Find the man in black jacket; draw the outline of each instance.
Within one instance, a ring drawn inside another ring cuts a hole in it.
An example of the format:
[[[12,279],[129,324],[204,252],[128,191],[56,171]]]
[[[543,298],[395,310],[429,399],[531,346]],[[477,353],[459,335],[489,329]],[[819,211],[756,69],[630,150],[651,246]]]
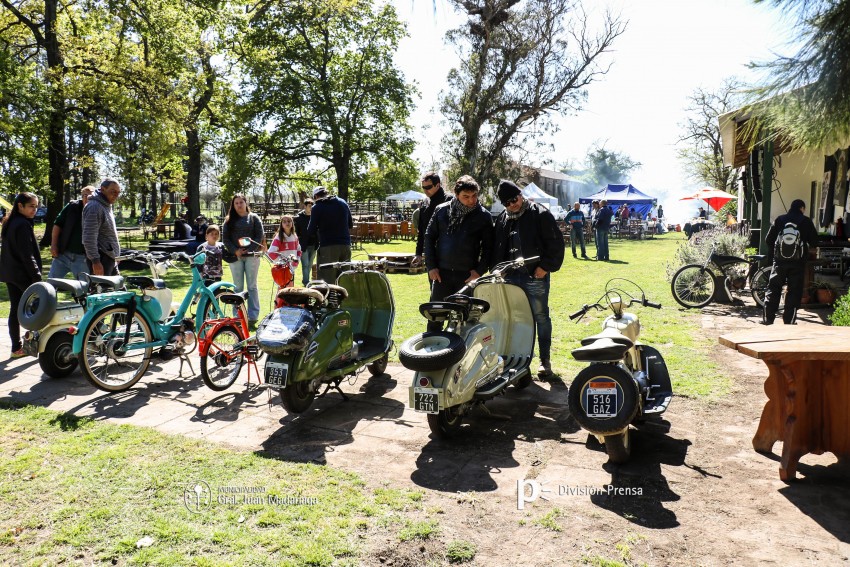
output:
[[[466,175],[459,178],[454,186],[455,198],[437,207],[428,225],[424,239],[425,262],[432,285],[431,301],[439,301],[461,289],[465,283],[477,278],[486,272],[489,266],[493,235],[492,216],[478,203],[479,185],[472,177]],[[443,328],[440,323],[428,322],[428,331],[434,331]]]
[[[428,199],[420,206],[416,225],[417,235],[416,256],[411,265],[416,266],[421,264],[423,259],[425,235],[429,223],[437,206],[452,199],[452,195],[447,195],[441,185],[441,181],[439,175],[434,172],[429,172],[424,175],[421,180],[421,187],[423,191]]]
[[[817,232],[811,219],[805,216],[805,202],[799,199],[793,200],[788,213],[779,216],[770,227],[765,238],[769,256],[772,256],[772,268],[765,300],[763,324],[770,325],[774,323],[783,285],[787,284],[787,289],[783,318],[784,324],[795,324],[797,311],[802,301],[805,266],[809,250],[817,245]]]
[[[550,210],[524,199],[518,186],[511,181],[501,180],[498,189],[498,196],[505,209],[496,220],[494,246],[490,267],[504,261],[539,256],[539,260],[528,264],[508,275],[506,280],[524,289],[528,298],[537,328],[540,364],[537,375],[544,377],[552,375],[550,354],[552,338],[552,324],[549,312],[548,301],[550,286],[550,273],[559,270],[563,262],[565,251],[564,239]]]

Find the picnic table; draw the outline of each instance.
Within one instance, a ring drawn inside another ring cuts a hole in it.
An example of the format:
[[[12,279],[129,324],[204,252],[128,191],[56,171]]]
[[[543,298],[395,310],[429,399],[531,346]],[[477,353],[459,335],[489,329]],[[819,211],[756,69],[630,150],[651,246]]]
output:
[[[847,408],[850,397],[850,327],[841,327],[806,325],[777,325],[770,326],[722,335],[718,340],[723,345],[765,362],[770,372],[763,388],[768,398],[752,443],[755,451],[770,453],[776,441],[783,441],[779,473],[782,480],[788,482],[794,480],[799,459],[807,453],[821,454],[829,450],[840,459],[850,457],[850,413]]]

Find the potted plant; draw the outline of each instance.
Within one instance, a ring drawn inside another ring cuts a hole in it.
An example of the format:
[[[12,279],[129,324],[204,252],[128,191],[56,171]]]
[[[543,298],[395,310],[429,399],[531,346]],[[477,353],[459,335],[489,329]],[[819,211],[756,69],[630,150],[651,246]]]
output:
[[[835,285],[825,280],[815,280],[811,285],[818,303],[825,304],[831,304],[835,301],[837,293],[837,289]]]

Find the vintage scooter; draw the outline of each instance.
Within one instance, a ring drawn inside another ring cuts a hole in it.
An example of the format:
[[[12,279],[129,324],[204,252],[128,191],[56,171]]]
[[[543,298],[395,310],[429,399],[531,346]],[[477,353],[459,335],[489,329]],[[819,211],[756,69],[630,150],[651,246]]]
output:
[[[601,332],[581,340],[582,346],[572,351],[574,359],[591,364],[576,376],[568,390],[568,406],[571,414],[580,425],[604,443],[610,462],[621,463],[628,460],[631,452],[630,425],[658,417],[665,412],[673,396],[671,381],[664,359],[658,350],[640,342],[641,325],[638,316],[624,310],[634,304],[660,309],[661,305],[647,300],[641,287],[627,279],[615,278],[606,283],[605,292],[596,303],[584,306],[569,317],[573,320],[579,319],[591,310],[611,310],[613,314],[604,319]]]
[[[388,363],[388,353],[393,344],[391,337],[395,311],[391,287],[383,271],[387,267],[384,261],[352,261],[321,265],[343,271],[335,284],[312,280],[306,288],[291,287],[281,289],[277,295],[283,304],[259,323],[256,336],[259,348],[267,354],[264,370],[265,386],[279,390],[283,406],[289,413],[302,413],[310,407],[322,384],[326,386],[320,397],[333,389],[348,399],[338,385],[348,376],[353,376],[365,366],[374,377],[383,374]]]
[[[56,278],[51,278],[43,282],[37,282],[28,287],[19,303],[18,314],[20,325],[27,330],[22,339],[23,350],[26,354],[37,358],[42,371],[51,378],[62,378],[72,373],[78,365],[78,358],[72,353],[73,329],[83,317],[86,305],[86,298],[90,295],[118,290],[124,287],[124,278],[120,276],[99,276],[83,274],[83,280]],[[131,260],[142,261],[150,268],[152,277],[163,277],[166,267],[165,256],[123,250],[117,261]],[[159,290],[167,292],[167,296],[156,297],[165,305],[171,306],[171,290]],[[59,301],[56,295],[60,292],[70,295],[71,301]]]
[[[505,282],[504,275],[513,269],[520,268],[537,257],[505,262],[497,265],[491,273],[470,282],[456,294],[446,297],[444,301],[426,302],[419,306],[420,313],[430,321],[448,323],[445,331],[419,333],[404,342],[399,353],[400,362],[407,368],[416,372],[409,390],[409,405],[414,410],[427,413],[427,420],[432,433],[441,438],[451,437],[458,432],[464,417],[473,407],[504,393],[509,386],[526,387],[531,383],[530,365],[534,349],[535,325],[530,305],[524,289]]]

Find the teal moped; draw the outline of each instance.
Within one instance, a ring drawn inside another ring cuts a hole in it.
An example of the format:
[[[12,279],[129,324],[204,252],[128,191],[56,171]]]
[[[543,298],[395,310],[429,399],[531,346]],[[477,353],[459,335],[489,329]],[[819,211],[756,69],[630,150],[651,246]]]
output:
[[[224,313],[216,297],[235,289],[234,283],[218,282],[206,287],[200,272],[207,256],[203,252],[190,256],[180,251],[171,257],[189,260],[192,267],[192,283],[175,314],[168,317],[170,306],[161,304],[155,296],[158,290],[166,289],[165,281],[145,276],[128,276],[125,283],[142,291],[140,295],[132,291],[119,291],[89,296],[86,300],[86,313],[74,331],[73,353],[78,356],[80,368],[91,383],[101,389],[112,392],[123,391],[133,386],[144,374],[150,363],[154,349],[158,349],[159,358],[166,361],[178,355],[183,362],[196,345],[194,330],[200,328],[204,320],[223,317]],[[186,316],[193,305],[197,305],[194,319]]]

